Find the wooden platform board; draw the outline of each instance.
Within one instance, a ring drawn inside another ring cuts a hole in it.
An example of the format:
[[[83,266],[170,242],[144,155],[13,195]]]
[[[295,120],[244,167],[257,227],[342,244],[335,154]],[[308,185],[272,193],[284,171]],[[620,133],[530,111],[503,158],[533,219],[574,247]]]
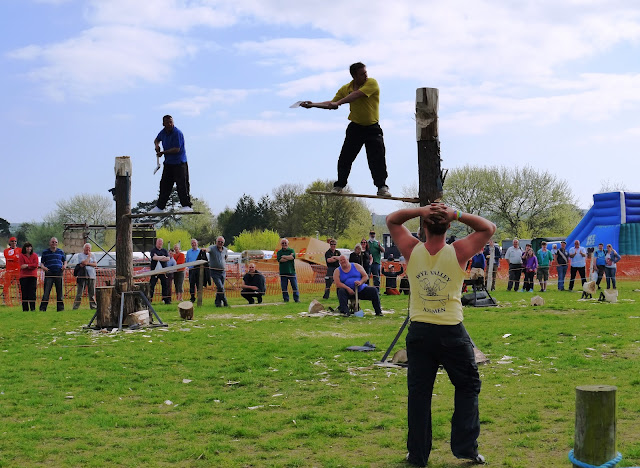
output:
[[[180,216],[185,215],[193,215],[202,214],[202,212],[193,211],[193,212],[168,211],[167,211],[159,212],[153,213],[150,212],[133,214],[126,215],[130,218],[156,217],[164,217],[176,215]]]
[[[320,191],[308,191],[312,194],[333,196],[354,197],[363,198],[384,199],[389,200],[400,201],[410,203],[418,203],[420,202],[419,198],[401,197],[391,197],[375,195],[363,194],[357,194],[345,192],[339,193]]]
[[[168,267],[160,268],[150,271],[142,273],[137,274],[132,277],[139,278],[148,277],[161,274],[174,272],[185,268],[193,266],[198,266],[209,262],[206,260],[195,260],[197,261],[189,262],[185,263]]]

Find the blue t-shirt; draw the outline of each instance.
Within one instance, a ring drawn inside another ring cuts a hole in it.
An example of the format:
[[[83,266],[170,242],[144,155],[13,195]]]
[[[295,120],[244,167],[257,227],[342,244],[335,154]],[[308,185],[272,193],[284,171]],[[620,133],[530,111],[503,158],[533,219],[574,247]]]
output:
[[[174,126],[173,130],[170,134],[163,128],[157,136],[157,140],[160,140],[164,151],[177,147],[180,148],[180,152],[175,154],[164,154],[165,158],[165,164],[176,165],[187,162],[185,146],[183,133],[178,128]]]
[[[193,249],[188,250],[186,254],[185,262],[188,263],[195,261],[196,261],[200,252],[200,249],[195,249],[191,248]],[[187,267],[190,269],[194,268],[193,266],[189,266],[191,267]]]
[[[595,250],[593,254],[596,260],[596,265],[604,266],[606,263],[605,261],[606,251],[602,250]]]
[[[41,264],[45,266],[49,271],[46,272],[46,275],[58,275],[62,272],[62,268],[64,263],[66,259],[64,252],[60,249],[56,248],[55,252],[48,249],[42,252],[41,259]]]
[[[478,253],[472,257],[471,266],[471,268],[479,268],[484,269],[486,265],[485,264],[485,258],[483,253]]]

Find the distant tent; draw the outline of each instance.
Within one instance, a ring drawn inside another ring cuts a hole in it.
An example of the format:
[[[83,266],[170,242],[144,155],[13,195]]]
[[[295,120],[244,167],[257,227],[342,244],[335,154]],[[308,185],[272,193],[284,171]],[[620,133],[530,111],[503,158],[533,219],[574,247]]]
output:
[[[640,255],[640,193],[634,192],[610,192],[608,193],[599,193],[593,195],[594,204],[567,238],[567,248],[572,247],[575,240],[579,240],[582,247],[597,247],[599,243],[603,243],[605,247],[609,244],[621,255]]]

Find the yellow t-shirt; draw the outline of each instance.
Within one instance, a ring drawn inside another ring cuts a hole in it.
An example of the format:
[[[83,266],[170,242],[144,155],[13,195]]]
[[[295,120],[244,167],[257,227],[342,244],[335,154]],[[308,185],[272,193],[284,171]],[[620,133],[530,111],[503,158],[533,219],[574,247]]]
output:
[[[355,123],[365,126],[376,124],[379,120],[379,103],[380,91],[379,86],[376,80],[369,77],[360,89],[366,95],[350,103],[350,111],[348,119]],[[335,102],[347,96],[353,91],[354,82],[353,81],[341,87],[337,92],[332,101]]]
[[[456,255],[455,248],[447,243],[435,256],[430,254],[423,243],[419,243],[413,248],[407,267],[407,276],[409,280],[411,289],[410,304],[410,317],[412,322],[423,322],[441,325],[455,325],[463,321],[463,314],[461,300],[461,291],[465,273],[459,264]]]

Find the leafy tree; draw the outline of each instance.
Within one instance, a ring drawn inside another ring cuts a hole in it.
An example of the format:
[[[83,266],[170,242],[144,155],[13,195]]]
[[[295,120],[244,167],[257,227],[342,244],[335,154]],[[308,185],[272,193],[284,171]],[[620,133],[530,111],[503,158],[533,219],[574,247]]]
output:
[[[317,180],[308,186],[306,192],[301,198],[301,212],[304,213],[302,234],[310,235],[318,232],[320,236],[326,236],[339,239],[346,231],[351,220],[359,216],[369,216],[369,212],[365,205],[360,201],[349,197],[321,196],[309,193],[309,191],[330,191],[333,185],[332,181]]]
[[[192,206],[195,211],[203,213],[198,215],[181,216],[176,226],[189,232],[192,238],[196,239],[203,245],[214,243],[217,236],[216,225],[216,219],[206,201],[192,197]]]
[[[234,211],[225,206],[225,209],[217,216],[216,221],[218,232],[220,232],[226,240],[227,238],[224,234],[228,226],[231,221]],[[233,239],[231,237],[230,241]]]
[[[371,215],[366,210],[358,210],[350,220],[347,228],[342,235],[342,236],[337,239],[339,248],[347,248],[353,250],[355,245],[363,238],[367,239],[369,238],[368,234],[371,228]],[[384,230],[380,229],[380,233]],[[382,239],[381,235],[378,239]]]
[[[302,196],[304,193],[304,187],[300,184],[284,184],[275,188],[272,193],[272,199],[271,208],[274,219],[272,226],[282,237],[290,237],[303,234],[303,221]]]
[[[257,204],[250,195],[243,194],[243,196],[239,199],[233,212],[222,228],[223,236],[230,242],[243,231],[249,231],[265,229],[272,225],[274,214],[269,197],[264,195]]]
[[[182,250],[187,250],[192,247],[190,247],[191,238],[190,233],[183,229],[175,229],[161,228],[157,230],[157,237],[163,239],[164,243],[164,248],[173,247],[176,243],[180,243]]]
[[[274,231],[266,229],[266,230],[243,231],[237,236],[235,238],[232,246],[234,251],[241,252],[245,250],[274,250],[278,248],[278,244],[280,237],[278,233]]]
[[[11,237],[10,227],[10,223],[5,219],[4,218],[0,218],[0,235],[8,237]]]
[[[48,215],[43,223],[24,223],[20,229],[24,229],[24,241],[29,241],[33,246],[34,252],[40,253],[49,247],[49,242],[52,237],[58,238],[59,242],[59,248],[64,248],[62,241],[63,225]]]
[[[449,172],[444,189],[444,201],[449,204],[464,211],[487,217],[496,223],[501,231],[508,237],[534,237],[567,234],[580,219],[571,190],[566,182],[545,171],[539,172],[530,167],[519,168],[465,166]]]

